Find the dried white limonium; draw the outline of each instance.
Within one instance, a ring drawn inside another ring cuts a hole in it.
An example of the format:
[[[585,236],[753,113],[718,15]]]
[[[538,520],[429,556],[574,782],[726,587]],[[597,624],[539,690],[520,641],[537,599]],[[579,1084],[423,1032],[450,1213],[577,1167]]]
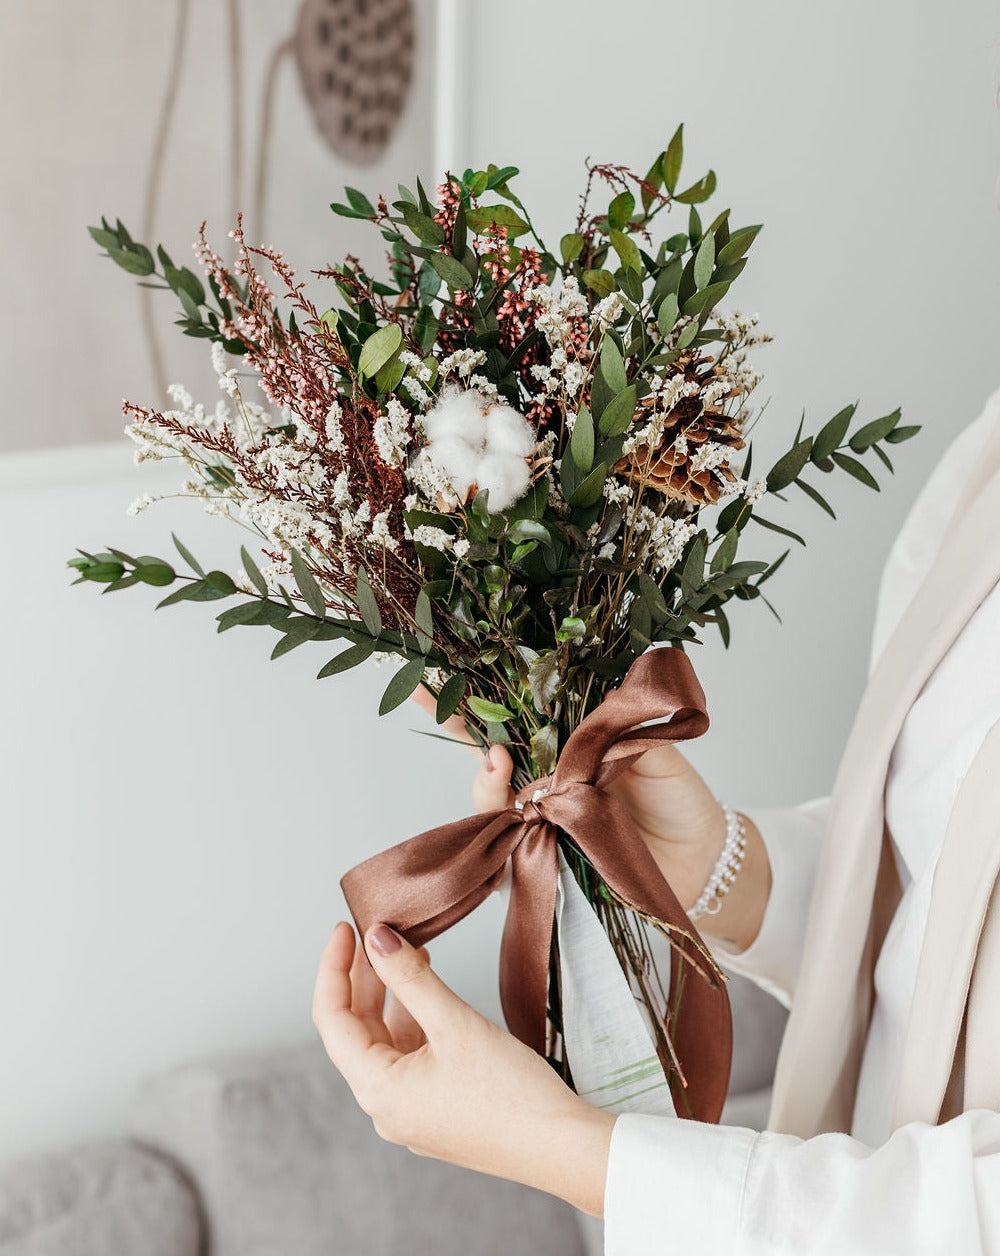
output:
[[[491,512],[506,510],[524,495],[530,484],[530,458],[536,446],[535,432],[524,416],[511,406],[493,401],[474,389],[449,387],[421,420],[427,440],[411,472],[413,478],[454,499],[450,504],[465,503],[474,492],[488,491],[488,505]]]

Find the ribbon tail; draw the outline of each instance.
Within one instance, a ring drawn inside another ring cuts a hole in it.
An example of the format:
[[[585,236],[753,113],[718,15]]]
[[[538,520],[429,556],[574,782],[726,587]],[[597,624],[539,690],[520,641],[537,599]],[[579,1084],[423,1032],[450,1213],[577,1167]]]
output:
[[[540,1054],[545,1055],[549,970],[558,873],[558,856],[555,830],[549,824],[541,823],[531,827],[513,852],[509,904],[501,942],[500,967],[500,988],[501,1002],[508,1028],[520,1040]]]

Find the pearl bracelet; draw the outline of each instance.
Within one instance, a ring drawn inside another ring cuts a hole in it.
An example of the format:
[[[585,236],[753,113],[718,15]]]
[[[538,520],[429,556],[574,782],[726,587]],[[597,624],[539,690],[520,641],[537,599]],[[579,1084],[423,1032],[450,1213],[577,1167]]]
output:
[[[687,914],[693,920],[705,915],[715,915],[721,910],[723,899],[733,884],[745,858],[747,846],[746,832],[743,818],[723,804],[727,828],[724,847],[706,885],[697,901]]]

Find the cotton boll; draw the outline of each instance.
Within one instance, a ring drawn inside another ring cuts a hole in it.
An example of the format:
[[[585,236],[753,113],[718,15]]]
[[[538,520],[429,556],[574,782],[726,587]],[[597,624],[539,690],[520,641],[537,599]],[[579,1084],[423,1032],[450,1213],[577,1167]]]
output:
[[[477,450],[463,440],[453,436],[447,436],[432,441],[426,450],[433,463],[446,477],[457,494],[462,497],[470,486],[478,480],[480,458]]]
[[[477,481],[480,490],[488,490],[488,508],[491,514],[508,509],[524,495],[530,484],[530,469],[524,458],[507,454],[487,453],[478,460]]]
[[[535,433],[525,418],[512,407],[504,405],[494,405],[487,413],[485,421],[486,426],[485,437],[486,450],[491,453],[504,453],[526,458],[533,452],[535,445]]]
[[[480,448],[485,436],[486,422],[481,403],[476,393],[449,387],[442,395],[436,405],[423,416],[423,426],[428,439],[433,442],[448,437],[461,439],[471,446]]]

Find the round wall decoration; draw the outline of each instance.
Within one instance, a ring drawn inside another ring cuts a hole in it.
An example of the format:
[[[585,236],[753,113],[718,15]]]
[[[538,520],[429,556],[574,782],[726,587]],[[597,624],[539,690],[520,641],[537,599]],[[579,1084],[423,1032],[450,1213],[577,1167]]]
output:
[[[367,164],[381,156],[403,115],[412,77],[415,36],[415,22],[412,0],[303,0],[295,38],[295,51],[304,91],[321,135],[337,154],[357,164]]]

